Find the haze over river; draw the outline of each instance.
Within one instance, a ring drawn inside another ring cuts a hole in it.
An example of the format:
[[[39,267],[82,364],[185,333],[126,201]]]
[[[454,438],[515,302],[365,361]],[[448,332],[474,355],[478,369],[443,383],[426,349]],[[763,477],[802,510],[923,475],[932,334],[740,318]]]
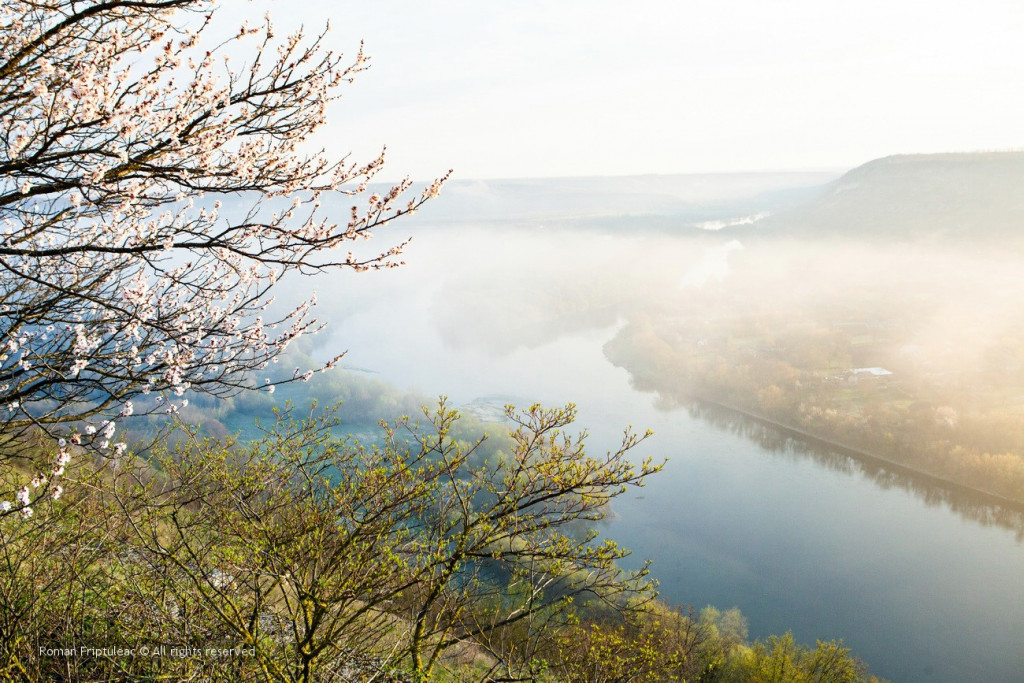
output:
[[[442,230],[418,238],[407,267],[385,275],[350,278],[338,289],[346,298],[334,298],[320,285],[320,298],[334,309],[327,346],[350,349],[346,362],[406,389],[429,396],[445,393],[457,406],[576,402],[580,410],[579,427],[590,430],[590,449],[611,449],[627,424],[656,434],[638,449],[637,457],[669,458],[666,468],[645,487],[617,499],[602,532],[635,551],[629,565],[650,557],[665,602],[696,606],[739,607],[748,620],[752,639],[792,630],[800,643],[840,638],[879,675],[894,681],[1018,681],[1024,668],[1024,556],[1018,515],[906,476],[887,473],[838,454],[812,450],[752,421],[704,408],[701,418],[682,408],[660,409],[654,396],[634,390],[627,372],[609,363],[601,348],[621,323],[590,319],[550,324],[544,334],[493,341],[503,319],[520,315],[524,326],[540,318],[522,306],[536,298],[529,282],[551,263],[514,256],[535,234],[510,236],[505,243],[481,232],[460,241]]]

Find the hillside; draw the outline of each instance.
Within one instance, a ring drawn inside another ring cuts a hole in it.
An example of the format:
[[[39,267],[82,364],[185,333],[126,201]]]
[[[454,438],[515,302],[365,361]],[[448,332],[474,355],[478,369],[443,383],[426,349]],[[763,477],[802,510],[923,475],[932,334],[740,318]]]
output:
[[[1024,152],[899,155],[875,160],[854,169],[824,187],[819,197],[801,206],[777,213],[762,225],[773,233],[799,236],[833,236],[930,244],[971,242],[978,246],[1024,249]]]
[[[745,212],[773,211],[805,202],[817,193],[817,188],[834,178],[834,173],[755,173],[516,179],[498,180],[452,180],[441,197],[423,209],[417,219],[443,223],[581,223],[593,228],[596,222],[625,218],[629,226],[635,226],[638,219],[661,218],[665,224],[680,228],[691,227],[704,221],[741,216]]]

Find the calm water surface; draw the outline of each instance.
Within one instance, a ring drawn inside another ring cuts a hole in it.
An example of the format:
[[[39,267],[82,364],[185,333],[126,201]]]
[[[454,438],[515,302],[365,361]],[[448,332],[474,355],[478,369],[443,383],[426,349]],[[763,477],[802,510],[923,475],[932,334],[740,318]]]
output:
[[[871,477],[855,470],[844,472],[787,448],[772,452],[747,439],[676,412],[657,417],[654,428],[662,438],[655,450],[671,458],[664,472],[638,494],[628,494],[615,505],[619,517],[606,525],[608,536],[628,542],[638,557],[652,557],[664,600],[677,603],[739,607],[749,620],[752,637],[792,630],[800,642],[840,638],[870,665],[873,672],[896,681],[1015,681],[1024,676],[1024,584],[1024,549],[1015,530],[970,520],[943,504],[931,504],[901,486],[883,488]]]

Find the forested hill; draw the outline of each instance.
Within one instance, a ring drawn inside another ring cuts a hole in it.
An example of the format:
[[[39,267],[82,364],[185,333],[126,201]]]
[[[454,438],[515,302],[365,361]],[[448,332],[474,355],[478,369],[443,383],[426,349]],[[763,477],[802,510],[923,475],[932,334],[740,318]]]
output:
[[[872,161],[850,171],[826,186],[819,197],[807,203],[775,214],[761,226],[765,232],[798,236],[820,236],[933,244],[946,243],[969,244],[977,247],[1024,249],[1024,152],[895,155]]]

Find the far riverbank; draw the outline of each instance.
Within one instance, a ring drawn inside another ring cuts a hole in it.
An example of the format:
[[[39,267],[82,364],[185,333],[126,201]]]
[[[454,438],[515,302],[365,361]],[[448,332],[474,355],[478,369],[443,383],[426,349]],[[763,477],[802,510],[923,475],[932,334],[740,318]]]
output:
[[[823,447],[859,460],[889,468],[895,472],[920,478],[958,493],[965,493],[982,498],[984,502],[995,505],[1000,505],[1024,513],[1024,501],[1012,498],[978,487],[965,484],[920,468],[916,467],[827,438],[812,433],[799,427],[785,423],[750,410],[741,408],[718,401],[701,398],[694,398],[700,403],[733,413],[777,430],[785,435],[797,438],[817,446]]]

